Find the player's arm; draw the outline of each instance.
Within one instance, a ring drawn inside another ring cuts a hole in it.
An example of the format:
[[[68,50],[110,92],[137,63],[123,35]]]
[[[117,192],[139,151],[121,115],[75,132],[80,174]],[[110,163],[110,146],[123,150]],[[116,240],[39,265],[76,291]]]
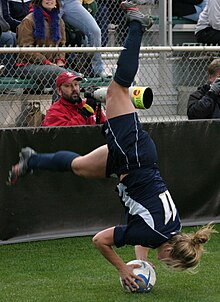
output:
[[[139,265],[135,265],[129,266],[124,263],[124,262],[113,249],[114,241],[114,227],[111,227],[96,234],[93,239],[94,244],[96,247],[109,262],[116,267],[119,272],[121,278],[124,283],[128,285],[131,289],[132,290],[134,290],[134,287],[139,288],[139,287],[135,281],[135,279],[139,279],[140,281],[143,280],[132,272],[135,267],[139,267]]]
[[[144,247],[140,245],[136,245],[135,248],[136,259],[146,261],[148,261],[148,256],[150,249],[151,248]]]
[[[141,260],[146,261],[151,264],[154,269],[155,267],[155,265],[148,260],[148,256],[150,249],[151,248],[140,246],[142,245],[136,245],[135,248],[135,252],[136,258],[137,260]]]

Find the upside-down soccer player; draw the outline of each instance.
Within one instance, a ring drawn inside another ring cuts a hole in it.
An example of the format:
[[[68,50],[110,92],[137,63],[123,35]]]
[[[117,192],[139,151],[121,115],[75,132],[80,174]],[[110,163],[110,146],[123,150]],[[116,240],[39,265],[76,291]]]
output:
[[[116,267],[124,283],[132,289],[138,286],[135,281],[136,276],[132,270],[134,266],[127,266],[115,251],[114,246],[118,248],[127,244],[135,246],[137,259],[146,259],[149,248],[157,249],[158,259],[176,269],[183,270],[195,267],[199,263],[203,250],[202,245],[207,241],[214,230],[210,225],[204,227],[193,234],[180,233],[181,225],[176,207],[168,190],[159,172],[157,164],[157,152],[154,143],[146,131],[142,130],[136,111],[129,97],[129,87],[133,81],[138,68],[140,46],[144,30],[151,26],[151,19],[140,12],[132,2],[124,1],[120,6],[125,10],[129,27],[129,32],[124,46],[117,63],[117,69],[113,80],[109,86],[106,99],[106,112],[107,120],[104,125],[104,130],[107,143],[88,154],[83,156],[70,151],[61,151],[54,153],[37,153],[28,147],[21,150],[19,163],[14,165],[9,173],[9,182],[13,184],[17,181],[18,177],[37,169],[56,171],[72,171],[79,176],[89,178],[103,178],[114,173],[118,174],[119,182],[117,186],[119,196],[125,209],[126,225],[118,225],[104,230],[96,234],[93,239],[94,244],[107,260]]]

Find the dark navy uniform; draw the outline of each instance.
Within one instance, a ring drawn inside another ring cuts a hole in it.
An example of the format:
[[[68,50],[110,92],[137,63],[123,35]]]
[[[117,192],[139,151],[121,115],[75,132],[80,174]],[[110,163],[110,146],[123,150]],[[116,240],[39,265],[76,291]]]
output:
[[[109,175],[114,172],[119,176],[122,174],[127,174],[118,185],[117,187],[121,201],[125,209],[126,225],[120,225],[115,227],[114,236],[114,243],[118,248],[126,244],[135,245],[140,245],[152,248],[156,248],[180,231],[181,226],[179,216],[177,210],[170,194],[159,172],[157,164],[157,153],[155,145],[147,132],[143,130],[138,118],[137,113],[132,113],[112,118],[106,121],[104,126],[109,152],[106,175]]]

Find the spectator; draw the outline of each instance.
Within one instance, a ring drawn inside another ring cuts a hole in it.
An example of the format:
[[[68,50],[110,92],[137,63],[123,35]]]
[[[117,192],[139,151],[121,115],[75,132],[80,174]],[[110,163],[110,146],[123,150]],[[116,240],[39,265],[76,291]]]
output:
[[[96,13],[97,13],[98,9],[97,1],[95,0],[80,0],[80,1],[82,4],[93,17],[95,17]]]
[[[189,96],[188,104],[187,113],[189,119],[203,119],[220,118],[220,59],[214,59],[208,67],[208,83],[200,87],[194,92]]]
[[[9,24],[7,23],[3,17],[2,6],[1,2],[0,5],[0,26],[2,33],[0,36],[0,47],[5,47],[3,46],[11,47],[15,47],[16,45],[16,37],[15,33],[12,32],[11,33]],[[14,74],[15,56],[15,54],[5,54],[1,53],[0,56],[0,60],[2,65],[3,64],[5,68],[1,70],[1,75],[8,76],[10,76]]]
[[[10,27],[11,31],[16,32],[16,29],[17,27],[23,19],[29,12],[30,4],[31,4],[31,0],[1,0],[2,3],[3,13],[4,18],[8,23]]]
[[[49,46],[53,47],[58,46],[64,46],[66,42],[65,27],[63,20],[59,17],[60,1],[58,0],[51,0],[50,2],[46,0],[33,0],[33,5],[32,12],[25,17],[17,28],[17,44],[20,46]],[[39,85],[39,89],[42,90],[46,87],[54,87],[53,101],[56,101],[58,97],[56,93],[55,80],[58,74],[66,71],[65,64],[65,52],[59,52],[48,53],[42,52],[35,52],[33,53],[19,53],[17,62],[16,75],[22,78],[27,78],[34,79]]]
[[[184,18],[197,22],[199,18],[200,13],[203,11],[208,1],[209,0],[173,0],[172,3],[172,12],[173,16],[183,17]]]
[[[86,125],[93,125],[97,123],[102,123],[106,120],[104,112],[101,111],[101,103],[98,107],[96,101],[92,98],[87,98],[87,101],[80,98],[80,91],[79,82],[83,78],[71,72],[64,72],[59,75],[56,80],[56,85],[57,89],[60,99],[51,106],[47,112],[42,126],[63,126]]]
[[[88,5],[86,10],[83,6],[79,0],[62,0],[63,6],[63,15],[62,17],[65,22],[69,24],[73,27],[76,28],[86,35],[88,39],[88,46],[95,47],[101,47],[101,31],[97,23],[94,18],[87,9],[91,9]],[[105,72],[104,63],[101,56],[101,52],[96,52],[92,58],[92,75],[88,74],[87,76],[103,77],[107,77],[111,76]],[[94,1],[89,1],[92,2]]]
[[[220,43],[220,1],[218,0],[209,0],[207,5],[203,11],[200,15],[198,22],[196,27],[195,34],[197,41],[197,42],[202,43],[208,45],[212,45],[210,44],[216,45]]]
[[[15,46],[16,44],[16,35],[10,31],[10,27],[8,23],[6,21],[3,16],[2,7],[1,3],[0,5],[0,26],[1,30],[0,41],[0,47],[7,46]]]

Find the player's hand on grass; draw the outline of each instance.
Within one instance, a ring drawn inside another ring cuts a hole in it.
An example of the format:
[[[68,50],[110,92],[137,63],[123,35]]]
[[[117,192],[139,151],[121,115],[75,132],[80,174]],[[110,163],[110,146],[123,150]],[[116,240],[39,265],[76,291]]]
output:
[[[138,280],[142,281],[142,278],[141,278],[133,273],[133,269],[141,267],[141,265],[137,264],[133,264],[131,265],[127,265],[123,266],[123,267],[119,272],[121,278],[123,283],[128,286],[133,291],[134,291],[139,288],[139,285],[134,281],[138,279]]]

